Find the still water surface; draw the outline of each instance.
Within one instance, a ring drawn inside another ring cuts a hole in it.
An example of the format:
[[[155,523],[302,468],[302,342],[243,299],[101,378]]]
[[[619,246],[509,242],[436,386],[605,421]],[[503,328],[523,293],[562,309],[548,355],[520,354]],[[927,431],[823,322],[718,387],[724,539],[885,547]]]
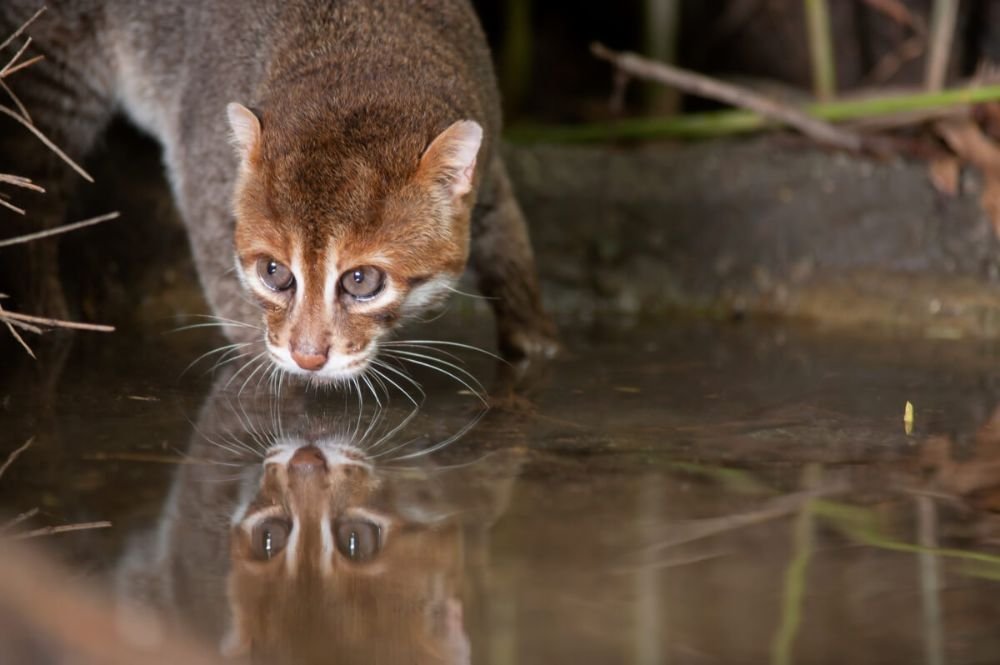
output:
[[[450,663],[984,663],[1000,661],[1000,391],[994,348],[970,343],[848,338],[788,327],[667,323],[621,329],[599,326],[568,332],[566,354],[518,381],[515,393],[489,358],[454,346],[422,351],[467,368],[494,394],[488,414],[468,388],[423,366],[409,370],[426,392],[420,412],[408,420],[409,402],[397,389],[346,395],[284,387],[279,400],[247,372],[230,382],[238,362],[206,376],[209,361],[180,376],[189,359],[221,341],[195,332],[182,351],[159,339],[126,352],[123,337],[77,338],[62,367],[49,355],[45,372],[25,361],[5,373],[0,386],[0,460],[33,436],[33,442],[0,478],[0,524],[36,508],[38,513],[4,530],[7,537],[46,526],[108,520],[113,526],[30,539],[0,566],[0,662],[54,663],[65,650],[85,650],[71,626],[51,619],[74,605],[57,597],[35,607],[12,580],[30,579],[40,599],[56,584],[45,569],[34,578],[22,568],[44,552],[89,586],[110,630],[95,648],[152,654],[169,651],[179,634],[201,643],[208,663],[224,652],[265,662]],[[437,338],[480,342],[489,332],[444,324]],[[904,431],[905,402],[915,405],[912,432]],[[280,467],[273,475],[261,462],[269,450]],[[293,455],[313,444],[324,459]],[[389,373],[418,400],[414,386]],[[468,427],[462,439],[432,451]]]

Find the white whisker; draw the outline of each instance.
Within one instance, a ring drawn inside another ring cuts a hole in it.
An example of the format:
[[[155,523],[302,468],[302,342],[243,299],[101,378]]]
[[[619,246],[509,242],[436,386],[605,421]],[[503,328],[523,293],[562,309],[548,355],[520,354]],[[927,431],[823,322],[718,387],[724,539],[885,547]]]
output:
[[[259,359],[269,353],[265,350],[252,358],[248,361],[229,378],[224,387],[228,388],[236,378]]]
[[[426,398],[426,394],[418,383],[404,373],[389,366],[385,363],[377,360],[373,360],[369,368],[375,375],[380,377],[389,383],[402,393],[415,407],[419,406],[418,402],[404,389],[390,377],[380,372],[378,368],[380,368],[397,373],[408,381],[419,391],[421,398],[421,402]]]
[[[373,396],[379,408],[382,408],[382,403],[371,382],[366,375],[362,374],[360,378],[366,385]]]
[[[448,438],[429,447],[409,454],[403,455],[393,458],[389,461],[401,461],[431,454],[447,446],[452,444],[464,436],[476,426],[489,410],[485,409],[476,414],[478,415],[456,433]],[[373,459],[383,456],[401,448],[402,446],[374,455]]]
[[[486,391],[476,377],[463,368],[438,358],[410,352],[396,350],[391,353],[386,351],[387,355],[392,355],[402,361],[426,367],[450,377],[463,386],[487,406],[489,405],[484,395]],[[432,363],[436,362],[451,367],[469,377],[476,387],[467,382],[457,375]]]
[[[487,296],[480,294],[469,293],[448,285],[444,285],[445,289],[455,294],[471,298],[490,301],[499,300],[499,298],[494,296]]]
[[[246,342],[242,343],[235,343],[221,346],[210,350],[200,355],[185,367],[182,371],[180,375],[182,377],[199,362],[208,357],[217,353],[222,353],[224,357],[228,352],[242,348],[251,344],[251,342]]]
[[[493,353],[471,345],[456,342],[440,340],[393,340],[391,341],[382,342],[381,346],[391,346],[400,347],[412,344],[421,344],[433,346],[447,346],[474,351],[500,361],[506,362],[503,358]]]
[[[415,407],[400,423],[385,434],[367,449],[369,453],[376,450],[383,444],[388,441],[406,426],[416,416],[419,411],[419,407]]]
[[[268,366],[270,359],[265,357],[257,363],[257,367],[248,375],[241,385],[237,395],[242,395],[243,391],[254,376],[262,369]]]

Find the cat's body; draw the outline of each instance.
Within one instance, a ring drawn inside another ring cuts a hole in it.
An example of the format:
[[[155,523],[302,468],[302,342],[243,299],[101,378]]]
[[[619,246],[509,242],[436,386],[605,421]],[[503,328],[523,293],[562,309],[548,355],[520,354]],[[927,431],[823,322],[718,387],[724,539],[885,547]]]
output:
[[[514,355],[553,350],[553,328],[541,308],[527,233],[496,146],[500,127],[499,103],[489,55],[478,21],[466,0],[352,0],[264,2],[125,0],[57,0],[29,30],[48,58],[10,81],[39,124],[74,157],[85,155],[115,112],[122,112],[160,141],[176,202],[186,225],[203,290],[216,315],[244,324],[225,328],[234,341],[259,343],[265,337],[272,359],[286,370],[326,379],[346,378],[364,369],[396,322],[442,300],[470,258],[484,293],[493,299],[502,350]],[[0,9],[0,34],[11,30],[35,10],[35,0],[7,0]],[[47,163],[48,171],[71,177],[67,169]]]

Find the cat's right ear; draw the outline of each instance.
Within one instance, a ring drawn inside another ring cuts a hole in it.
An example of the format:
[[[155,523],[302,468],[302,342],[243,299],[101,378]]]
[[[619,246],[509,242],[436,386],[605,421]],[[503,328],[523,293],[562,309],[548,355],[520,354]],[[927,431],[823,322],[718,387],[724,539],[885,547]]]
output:
[[[232,134],[232,141],[243,164],[245,165],[257,159],[259,153],[261,138],[261,122],[255,113],[243,105],[234,102],[227,105],[227,112]]]

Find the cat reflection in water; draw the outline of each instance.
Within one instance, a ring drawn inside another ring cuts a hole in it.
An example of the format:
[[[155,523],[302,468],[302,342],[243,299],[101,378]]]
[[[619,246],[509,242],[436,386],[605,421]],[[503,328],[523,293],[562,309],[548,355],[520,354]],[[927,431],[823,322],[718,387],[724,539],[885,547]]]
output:
[[[194,463],[180,466],[155,531],[133,539],[118,573],[123,612],[139,603],[217,645],[228,657],[249,656],[256,662],[319,663],[468,663],[473,658],[469,624],[477,625],[489,527],[504,511],[519,463],[514,453],[495,453],[480,462],[438,467],[426,455],[387,466],[353,429],[347,436],[325,421],[276,424],[274,435],[265,434],[243,407],[216,396],[204,411],[189,452]],[[377,450],[392,449],[384,441]]]

